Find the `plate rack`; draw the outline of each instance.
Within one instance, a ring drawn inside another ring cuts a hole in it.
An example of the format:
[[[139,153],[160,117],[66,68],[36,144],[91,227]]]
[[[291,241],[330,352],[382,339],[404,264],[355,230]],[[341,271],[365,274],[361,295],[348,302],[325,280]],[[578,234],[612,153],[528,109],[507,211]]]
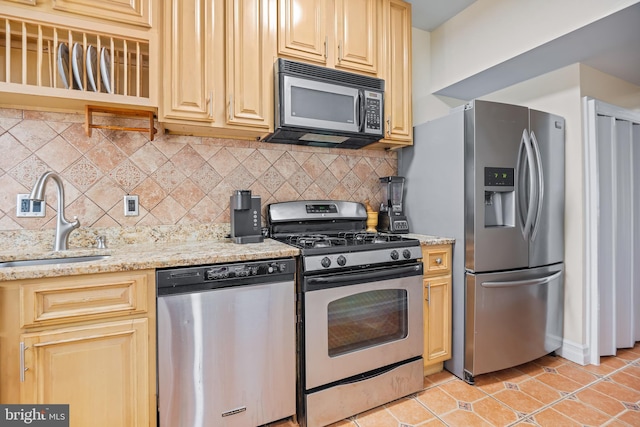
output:
[[[0,92],[8,92],[52,96],[128,104],[148,105],[150,89],[149,68],[149,41],[120,35],[87,31],[79,28],[67,27],[6,16],[0,13]],[[88,65],[86,60],[88,51],[92,51],[95,62]]]

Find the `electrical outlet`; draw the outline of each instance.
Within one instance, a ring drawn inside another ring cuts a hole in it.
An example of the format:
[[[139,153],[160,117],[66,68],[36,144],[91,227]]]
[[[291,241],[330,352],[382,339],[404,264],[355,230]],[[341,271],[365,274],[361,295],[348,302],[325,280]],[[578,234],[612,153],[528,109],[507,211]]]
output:
[[[124,216],[139,216],[139,204],[137,195],[124,195]]]
[[[29,199],[29,194],[17,194],[17,202],[16,217],[45,217],[46,211],[45,213],[46,204],[44,200],[33,200]]]

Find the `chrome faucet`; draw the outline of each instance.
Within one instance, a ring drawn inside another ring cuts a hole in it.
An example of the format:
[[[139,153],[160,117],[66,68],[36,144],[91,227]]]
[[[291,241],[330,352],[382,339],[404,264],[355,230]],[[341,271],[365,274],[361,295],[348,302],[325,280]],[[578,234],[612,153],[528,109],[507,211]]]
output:
[[[69,235],[72,231],[80,226],[79,220],[74,215],[74,222],[67,221],[64,214],[64,208],[65,204],[63,183],[59,175],[52,171],[48,171],[41,175],[36,182],[30,194],[29,198],[33,200],[44,200],[44,193],[45,185],[50,177],[55,182],[57,187],[57,195],[58,201],[56,231],[54,243],[54,251],[68,250],[68,243]]]

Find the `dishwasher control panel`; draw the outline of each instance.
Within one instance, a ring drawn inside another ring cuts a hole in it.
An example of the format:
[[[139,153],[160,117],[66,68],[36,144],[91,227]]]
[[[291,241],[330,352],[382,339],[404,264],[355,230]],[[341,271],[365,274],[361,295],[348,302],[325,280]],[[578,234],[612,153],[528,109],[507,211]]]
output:
[[[156,270],[156,279],[158,290],[158,296],[163,295],[207,290],[233,286],[239,286],[290,280],[294,280],[295,260],[291,258],[243,262],[160,269]]]
[[[287,262],[281,261],[270,261],[268,262],[264,262],[248,264],[240,264],[217,266],[211,268],[205,271],[205,280],[215,280],[233,278],[238,278],[254,276],[268,275],[276,273],[285,273],[290,270],[291,266]]]

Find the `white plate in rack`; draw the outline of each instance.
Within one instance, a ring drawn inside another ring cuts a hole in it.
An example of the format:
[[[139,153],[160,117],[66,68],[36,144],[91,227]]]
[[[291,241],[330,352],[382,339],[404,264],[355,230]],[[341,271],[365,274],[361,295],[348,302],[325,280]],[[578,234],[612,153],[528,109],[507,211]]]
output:
[[[58,55],[57,59],[58,65],[58,69],[60,76],[62,82],[66,89],[70,88],[69,87],[69,67],[68,69],[69,61],[69,50],[67,44],[61,42],[58,47]]]
[[[111,66],[111,60],[109,51],[106,47],[102,47],[100,54],[100,68],[103,85],[108,93],[113,93],[111,86],[110,70]]]
[[[84,90],[82,75],[83,75],[83,51],[82,46],[78,43],[74,43],[72,51],[72,64],[73,74],[74,80],[77,86],[80,90]]]
[[[98,74],[97,61],[97,49],[92,45],[87,46],[86,65],[88,85],[94,92],[98,92],[97,85]]]

